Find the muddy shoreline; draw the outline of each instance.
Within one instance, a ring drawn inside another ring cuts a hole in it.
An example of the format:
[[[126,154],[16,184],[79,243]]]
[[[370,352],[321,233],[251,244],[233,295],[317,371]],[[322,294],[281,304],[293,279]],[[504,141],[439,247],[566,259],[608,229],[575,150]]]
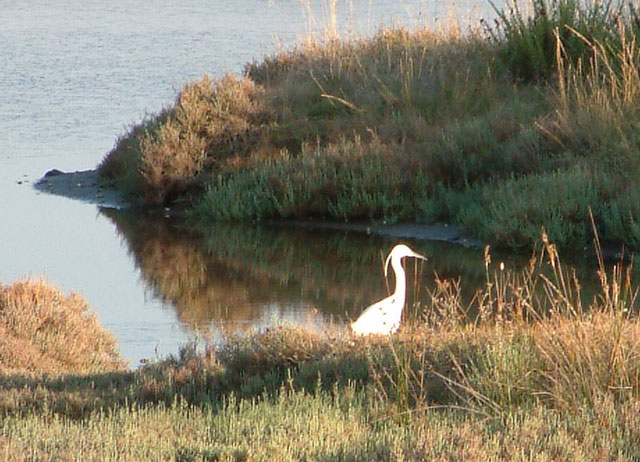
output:
[[[96,170],[65,172],[54,169],[49,171],[33,185],[38,192],[57,195],[107,208],[125,209],[133,207],[120,192],[112,187],[100,177]],[[272,222],[287,226],[297,226],[309,229],[325,229],[362,232],[400,238],[406,238],[436,241],[443,241],[471,247],[483,246],[482,243],[463,234],[455,226],[443,224],[439,225],[428,225],[411,223],[385,224],[355,222],[351,223],[329,222],[320,220]]]
[[[282,224],[310,229],[339,230],[348,231],[363,232],[391,237],[435,241],[442,241],[465,246],[466,247],[481,247],[485,245],[481,242],[465,235],[455,226],[446,224],[439,224],[431,225],[412,223],[380,224],[355,222],[351,223],[329,222],[319,220],[317,221],[295,221],[285,222]]]
[[[131,206],[124,198],[121,192],[112,187],[100,177],[96,170],[90,170],[70,172],[63,172],[54,168],[48,172],[34,184],[34,188],[39,192],[61,196],[105,207],[121,209],[127,208]]]

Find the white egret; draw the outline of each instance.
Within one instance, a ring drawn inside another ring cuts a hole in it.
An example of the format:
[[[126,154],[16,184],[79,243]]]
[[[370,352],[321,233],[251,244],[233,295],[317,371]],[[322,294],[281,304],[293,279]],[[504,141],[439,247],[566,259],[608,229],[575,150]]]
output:
[[[415,252],[407,246],[403,244],[399,244],[394,247],[389,254],[385,262],[384,271],[385,279],[387,276],[389,261],[395,273],[396,283],[395,291],[388,297],[370,306],[364,310],[357,320],[351,323],[351,327],[354,333],[361,335],[376,334],[392,334],[398,329],[405,301],[406,293],[406,277],[401,260],[405,257],[412,257],[427,260],[426,257]]]

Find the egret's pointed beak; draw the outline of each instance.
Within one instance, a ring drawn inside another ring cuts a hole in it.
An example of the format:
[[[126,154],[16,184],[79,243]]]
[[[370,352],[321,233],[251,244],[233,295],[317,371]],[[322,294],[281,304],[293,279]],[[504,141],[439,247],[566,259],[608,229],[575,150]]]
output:
[[[428,260],[427,257],[422,255],[415,252],[411,255],[410,256],[424,260]]]
[[[404,254],[403,257],[412,257],[424,260],[428,260],[427,257],[417,253],[409,249],[409,251],[412,253]],[[384,267],[384,272],[385,278],[387,278],[388,272],[388,268],[393,255],[393,251],[392,253],[390,253],[386,259]]]

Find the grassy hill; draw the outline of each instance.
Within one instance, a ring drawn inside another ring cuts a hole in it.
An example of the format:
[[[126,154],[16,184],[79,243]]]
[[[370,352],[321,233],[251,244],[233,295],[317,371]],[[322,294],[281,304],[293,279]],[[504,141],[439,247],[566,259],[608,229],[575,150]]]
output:
[[[560,247],[581,248],[592,240],[588,212],[591,207],[602,239],[635,247],[640,244],[639,209],[638,103],[640,98],[638,29],[640,22],[634,8],[598,2],[532,0],[527,6],[498,11],[498,21],[462,31],[454,23],[445,31],[385,29],[370,38],[304,43],[295,48],[247,65],[243,77],[228,76],[214,81],[207,77],[186,84],[172,106],[130,128],[100,165],[100,172],[136,200],[151,205],[185,203],[200,220],[245,220],[311,217],[342,220],[362,219],[424,222],[449,221],[491,244],[514,247],[530,246],[538,240],[542,226]]]

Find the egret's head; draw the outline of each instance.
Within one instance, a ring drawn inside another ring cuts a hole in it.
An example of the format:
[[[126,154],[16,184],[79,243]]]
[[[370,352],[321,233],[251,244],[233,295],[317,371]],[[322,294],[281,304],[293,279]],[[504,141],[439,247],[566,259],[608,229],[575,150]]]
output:
[[[384,273],[386,278],[387,276],[389,263],[394,260],[400,260],[405,257],[412,257],[427,260],[427,257],[417,253],[404,244],[398,244],[392,249],[387,258],[385,262]]]

